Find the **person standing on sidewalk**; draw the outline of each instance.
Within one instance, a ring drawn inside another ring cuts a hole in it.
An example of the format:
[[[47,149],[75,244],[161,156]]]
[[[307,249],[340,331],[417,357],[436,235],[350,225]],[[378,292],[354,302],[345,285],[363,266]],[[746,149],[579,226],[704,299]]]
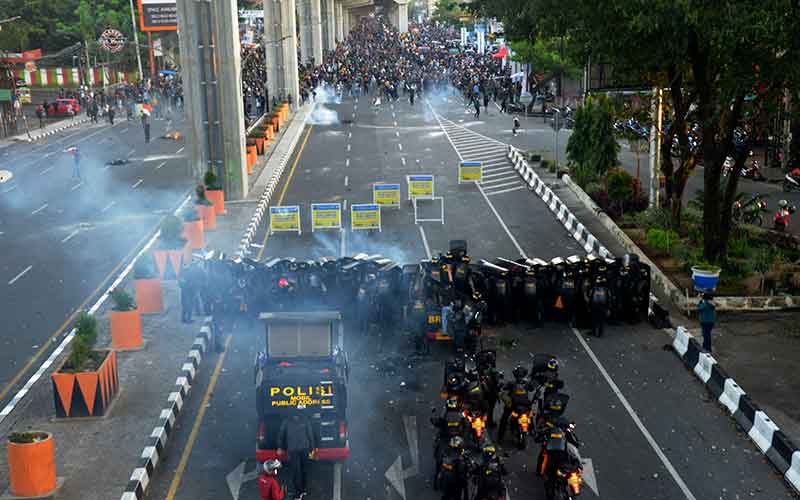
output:
[[[709,353],[712,353],[712,338],[711,340],[712,330],[716,321],[716,306],[713,302],[713,296],[708,293],[704,293],[698,305],[699,319],[701,325],[703,340],[703,349]]]
[[[316,455],[317,441],[315,433],[309,418],[305,415],[298,413],[305,409],[305,405],[298,405],[296,411],[288,418],[283,421],[278,434],[279,454],[285,450],[287,456],[294,497],[296,499],[302,499],[306,494],[311,459]]]
[[[145,139],[145,143],[150,143],[150,122],[149,115],[143,111],[141,114],[141,121],[143,126]]]

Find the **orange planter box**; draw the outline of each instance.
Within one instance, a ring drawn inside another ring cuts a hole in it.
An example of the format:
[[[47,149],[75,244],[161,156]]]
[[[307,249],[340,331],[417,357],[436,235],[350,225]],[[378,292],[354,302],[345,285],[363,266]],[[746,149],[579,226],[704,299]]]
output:
[[[204,248],[204,226],[202,218],[195,221],[187,221],[183,223],[183,236],[188,241],[188,245],[192,250]]]
[[[112,348],[115,350],[131,350],[141,348],[143,345],[141,330],[141,312],[137,309],[132,311],[111,311],[111,326]]]
[[[178,249],[159,249],[153,250],[153,254],[156,265],[159,272],[159,277],[163,280],[174,280],[178,279],[183,266],[186,253],[184,248]]]
[[[214,204],[215,210],[217,215],[223,215],[225,212],[225,198],[223,190],[206,190],[206,198]]]
[[[195,205],[198,213],[202,219],[205,231],[209,231],[216,230],[217,226],[216,221],[216,210],[213,205]]]
[[[134,279],[135,291],[135,297],[140,313],[144,314],[159,313],[163,312],[163,298],[162,283],[160,279],[156,278],[150,279]]]
[[[50,376],[53,386],[56,414],[57,418],[100,416],[105,415],[119,389],[119,380],[116,351],[100,351],[106,352],[106,356],[96,371],[74,373],[57,371]]]
[[[264,153],[264,145],[265,141],[263,137],[255,137],[257,153],[259,155],[263,155]]]
[[[272,139],[274,138],[274,132],[272,124],[268,124],[266,130],[266,138],[271,140]]]
[[[8,463],[10,478],[10,490],[12,495],[23,497],[32,497],[45,496],[54,491],[57,485],[54,452],[54,441],[51,433],[41,432],[48,437],[41,441],[30,443],[15,443],[8,441],[7,445]]]

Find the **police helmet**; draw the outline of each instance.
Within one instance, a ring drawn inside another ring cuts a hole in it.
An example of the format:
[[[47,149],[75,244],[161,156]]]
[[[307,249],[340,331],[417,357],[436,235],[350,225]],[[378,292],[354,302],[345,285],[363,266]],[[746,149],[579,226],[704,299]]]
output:
[[[786,208],[788,205],[788,201],[784,199],[783,199],[778,202],[778,206],[781,208]]]
[[[465,375],[465,377],[468,381],[473,382],[477,381],[478,380],[478,376],[477,372],[473,371],[468,371]]]
[[[496,455],[496,449],[494,445],[488,444],[490,445],[483,446],[482,451],[484,458],[489,459],[494,458]]]
[[[515,379],[521,379],[525,378],[528,374],[528,370],[526,368],[521,365],[518,365],[513,369],[512,373]]]
[[[482,296],[480,292],[479,291],[475,291],[472,295],[472,300],[478,302],[481,300],[482,300]]]
[[[457,449],[461,449],[463,446],[464,441],[462,440],[464,439],[459,436],[455,436],[450,439],[449,446],[452,448]]]
[[[278,459],[271,459],[263,462],[263,469],[265,473],[269,474],[273,474],[277,473],[277,470],[281,468],[282,464]]]
[[[448,398],[446,402],[446,407],[451,410],[456,409],[458,408],[459,404],[458,400],[455,398]]]
[[[559,363],[557,359],[555,357],[551,357],[548,361],[547,364],[547,368],[552,371],[557,371],[559,367]]]

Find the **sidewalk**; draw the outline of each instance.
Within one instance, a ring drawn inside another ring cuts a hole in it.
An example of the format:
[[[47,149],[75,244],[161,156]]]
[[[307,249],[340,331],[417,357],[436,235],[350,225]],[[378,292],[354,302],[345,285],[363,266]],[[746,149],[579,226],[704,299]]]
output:
[[[53,135],[67,129],[79,126],[90,121],[90,118],[84,114],[80,114],[71,119],[67,118],[47,124],[42,128],[38,128],[38,119],[34,121],[28,121],[29,132],[23,132],[15,136],[0,139],[0,149],[21,142],[32,142],[48,136]]]
[[[142,450],[157,423],[168,396],[174,389],[189,350],[202,324],[196,316],[193,324],[186,325],[180,322],[180,302],[177,281],[164,282],[164,313],[142,316],[142,332],[145,343],[143,350],[117,353],[120,391],[106,417],[59,421],[55,420],[52,384],[49,379],[52,369],[48,370],[7,418],[0,425],[0,435],[7,436],[11,431],[40,430],[51,432],[55,438],[57,475],[66,479],[56,498],[70,500],[107,500],[121,497],[134,469],[141,462]],[[207,248],[233,254],[238,248],[242,233],[249,223],[255,206],[263,197],[260,189],[287,159],[283,155],[293,141],[292,133],[302,129],[310,106],[293,114],[282,130],[281,135],[259,159],[254,174],[250,176],[251,192],[247,199],[240,202],[231,202],[226,205],[226,214],[218,218],[218,230],[205,233]],[[106,303],[96,312],[99,328],[98,348],[110,347],[109,318],[110,304]],[[0,455],[0,495],[7,491],[9,474],[6,453]],[[196,385],[201,386],[208,375],[210,362],[205,362],[200,368]],[[129,277],[123,283],[126,290],[133,291]],[[64,359],[63,354],[53,363],[57,368]],[[182,424],[179,417],[174,425],[179,428]],[[190,392],[189,401],[199,398]]]

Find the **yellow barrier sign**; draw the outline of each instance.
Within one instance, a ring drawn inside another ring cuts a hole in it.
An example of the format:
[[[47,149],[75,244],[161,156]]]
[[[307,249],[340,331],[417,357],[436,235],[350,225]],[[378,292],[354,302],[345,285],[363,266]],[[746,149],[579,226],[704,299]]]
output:
[[[355,204],[351,206],[351,230],[381,230],[381,218],[380,205],[376,204]]]
[[[342,229],[341,218],[341,203],[311,203],[312,232],[318,229]]]
[[[373,203],[387,207],[399,207],[400,203],[401,193],[400,195],[401,188],[400,184],[376,183],[373,186]]]
[[[459,184],[467,182],[479,182],[482,178],[482,162],[463,161],[459,163],[458,176],[458,180]]]
[[[416,198],[430,198],[434,197],[434,175],[407,175],[408,193],[408,197],[412,200]]]
[[[299,234],[301,233],[300,222],[300,211],[299,206],[270,206],[270,233],[290,231],[295,231]]]

